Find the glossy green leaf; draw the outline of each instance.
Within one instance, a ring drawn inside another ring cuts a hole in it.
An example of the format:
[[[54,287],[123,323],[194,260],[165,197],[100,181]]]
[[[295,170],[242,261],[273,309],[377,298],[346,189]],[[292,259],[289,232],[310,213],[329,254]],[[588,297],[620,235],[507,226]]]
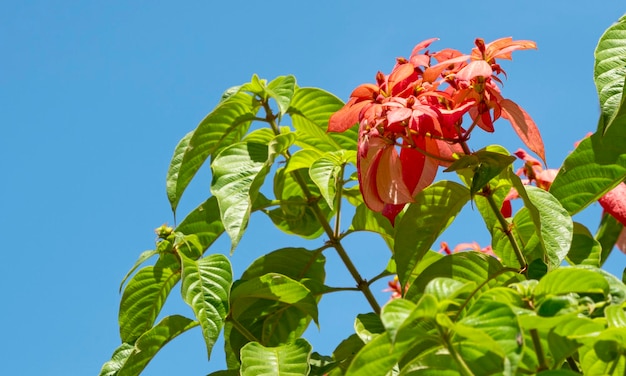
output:
[[[549,190],[553,195],[572,216],[597,200],[620,183],[626,178],[626,118],[612,124],[604,136],[597,133],[582,140],[578,146],[565,160]]]
[[[296,138],[293,133],[277,135],[268,145],[244,142],[234,144],[221,151],[215,158],[212,164],[213,180],[211,186],[211,191],[218,201],[222,222],[232,241],[231,252],[236,247],[244,232],[248,222],[253,203],[276,157],[290,146]]]
[[[169,259],[161,259],[153,266],[148,266],[141,269],[130,279],[124,290],[120,304],[118,319],[122,342],[133,344],[137,338],[152,327],[163,306],[167,297],[180,278],[179,264],[169,262]]]
[[[617,305],[613,305],[605,308],[605,314],[607,321],[609,327],[615,327],[626,328],[626,306]]]
[[[605,330],[597,335],[587,340],[585,345],[579,351],[580,357],[580,361],[584,374],[595,375],[623,375],[626,371],[626,328],[621,327],[617,328],[613,327]]]
[[[606,260],[613,249],[624,227],[624,226],[611,215],[607,213],[603,213],[601,221],[595,236],[595,238],[601,246],[602,251],[600,265],[603,265]]]
[[[134,350],[134,346],[130,344],[126,343],[122,343],[114,352],[110,360],[103,364],[99,376],[116,376],[121,368],[122,368]]]
[[[212,196],[186,216],[182,222],[176,228],[176,232],[188,235],[196,235],[203,251],[210,247],[213,243],[224,231],[224,227],[221,221],[219,209],[216,197]]]
[[[624,99],[622,95],[624,86],[624,78],[626,75],[626,16],[622,16],[619,21],[608,28],[601,37],[595,51],[594,80],[597,88],[601,110],[601,120],[598,128],[599,133],[604,133],[614,118],[623,114],[626,109],[624,106]]]
[[[585,226],[575,221],[573,231],[574,229],[571,248],[567,255],[567,260],[570,264],[577,265],[583,264],[597,267],[601,267],[601,262],[602,246],[593,236]]]
[[[332,94],[317,88],[298,88],[295,92],[291,102],[291,106],[288,111],[298,136],[296,144],[304,149],[313,149],[323,152],[338,151],[343,149],[348,150],[356,150],[358,136],[356,126],[342,133],[327,133],[328,122],[331,115],[344,106],[343,102],[338,98]]]
[[[406,340],[401,344],[396,343],[395,346],[391,343],[388,333],[382,333],[367,344],[356,354],[344,376],[379,375],[386,375],[394,366],[408,349],[410,341]]]
[[[156,354],[160,350],[170,341],[179,335],[192,328],[197,326],[198,322],[179,315],[167,316],[151,329],[138,338],[131,353],[122,367],[118,370],[117,376],[134,376],[139,375]]]
[[[232,270],[229,260],[221,254],[213,254],[197,260],[193,260],[181,255],[183,266],[181,292],[184,300],[192,309],[201,326],[207,350],[207,355],[210,359],[211,351],[223,327],[225,318],[229,311],[229,293],[232,282]]]
[[[296,84],[296,80],[294,76],[290,75],[286,76],[280,76],[276,78],[269,83],[265,89],[266,93],[272,98],[276,101],[278,107],[281,115],[284,115],[288,109],[295,90]]]
[[[532,186],[526,186],[526,192],[530,200],[538,212],[540,221],[539,238],[543,245],[547,256],[548,265],[553,268],[558,267],[565,258],[570,248],[573,235],[573,223],[572,219],[568,213],[554,197],[548,192],[542,189]]]
[[[280,168],[276,173],[274,181],[274,192],[277,199],[281,201],[280,207],[272,210],[267,213],[274,224],[281,230],[289,234],[294,234],[307,239],[313,239],[318,237],[322,234],[324,230],[317,217],[311,203],[297,180],[305,181],[308,192],[312,197],[312,201],[316,202],[323,216],[328,220],[332,217],[332,212],[321,195],[317,187],[310,179],[307,172],[302,169],[286,173],[284,168]]]
[[[241,351],[241,376],[298,376],[307,375],[309,371],[309,360],[312,347],[305,339],[298,339],[293,343],[275,347],[265,347],[256,342],[252,342],[243,347]]]
[[[415,197],[415,202],[410,204],[404,215],[396,225],[394,255],[396,261],[399,280],[404,286],[423,257],[443,231],[451,224],[455,217],[470,198],[469,190],[459,184],[448,181],[441,181],[426,188]]]
[[[559,295],[571,293],[598,293],[606,295],[609,291],[609,286],[602,274],[594,270],[580,267],[561,267],[561,268],[551,271],[540,280],[534,291],[535,296],[539,299],[545,296],[552,295]]]
[[[508,229],[521,249],[527,263],[531,264],[535,259],[543,259],[545,252],[541,244],[537,235],[536,227],[531,217],[530,212],[526,207],[522,207],[511,220],[511,225]],[[510,240],[502,229],[498,226],[493,228],[492,248],[493,252],[500,258],[503,265],[520,269],[522,266],[517,258]]]
[[[300,169],[309,169],[313,163],[324,156],[326,153],[320,151],[315,149],[301,149],[293,153],[285,169],[285,172],[289,172],[294,171]]]
[[[298,281],[307,280],[311,280],[322,284],[325,279],[325,256],[320,252],[312,251],[302,248],[283,248],[269,253],[258,258],[246,269],[242,275],[241,280],[249,280],[254,278],[261,277],[269,273],[276,273],[281,274]]]
[[[385,328],[379,316],[373,313],[369,313],[367,314],[360,314],[356,316],[354,327],[356,333],[363,342],[363,343],[367,343],[377,336],[385,331]]]
[[[121,292],[124,285],[128,278],[135,272],[137,268],[143,264],[146,261],[153,256],[159,254],[159,250],[147,250],[143,252],[142,252],[133,266],[127,273],[122,280],[119,287],[119,292]]]
[[[335,201],[337,182],[341,178],[340,174],[342,170],[342,162],[336,158],[329,157],[327,154],[325,156],[317,160],[310,166],[309,173],[311,179],[317,186],[322,196],[330,208],[333,209]]]
[[[482,149],[469,155],[463,156],[444,171],[448,172],[463,169],[467,169],[471,171],[470,195],[473,197],[476,193],[483,189],[492,179],[498,176],[516,160],[515,156],[485,149]]]
[[[297,308],[311,317],[316,323],[318,318],[317,304],[315,298],[309,289],[299,282],[288,277],[277,273],[268,273],[268,274],[245,281],[235,285],[231,293],[232,315],[236,318],[240,316],[258,299],[263,299],[283,303]]]
[[[471,282],[476,282],[476,287],[473,295],[477,296],[493,287],[502,286],[506,286],[511,283],[521,281],[521,277],[517,270],[503,267],[497,259],[491,256],[477,252],[463,252],[446,256],[434,262],[420,273],[410,285],[408,290],[405,295],[405,298],[411,299],[424,291],[429,282],[433,279],[439,277],[451,278],[464,283]]]
[[[416,304],[408,300],[403,299],[393,299],[383,307],[380,315],[380,319],[389,336],[389,339],[393,342],[395,339],[397,331],[416,308]],[[367,343],[369,341],[363,341]]]
[[[358,231],[368,231],[376,233],[380,235],[391,250],[393,250],[394,244],[394,238],[395,230],[387,218],[382,215],[381,213],[372,211],[363,203],[356,207],[357,208],[352,220],[351,230]]]
[[[187,134],[176,147],[167,173],[166,184],[167,195],[173,211],[175,212],[181,197],[189,183],[208,157],[215,154],[224,147],[239,141],[247,131],[251,122],[255,117],[259,107],[258,103],[255,103],[251,96],[243,92],[238,92],[219,103],[200,123],[195,130]]]

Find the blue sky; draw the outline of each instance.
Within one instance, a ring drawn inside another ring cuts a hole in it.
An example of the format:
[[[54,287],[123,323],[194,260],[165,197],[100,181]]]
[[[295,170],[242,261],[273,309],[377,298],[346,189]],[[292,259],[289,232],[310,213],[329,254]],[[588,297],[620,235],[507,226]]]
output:
[[[317,86],[332,92],[345,100],[356,85],[373,80],[377,71],[389,72],[397,56],[408,56],[416,42],[433,37],[441,38],[432,49],[449,47],[469,51],[476,36],[489,40],[506,36],[537,41],[538,51],[518,51],[504,66],[509,76],[503,93],[523,106],[536,121],[545,140],[549,167],[557,168],[578,139],[595,129],[599,109],[592,79],[593,51],[601,33],[625,11],[617,2],[566,1],[468,2],[397,2],[353,1],[292,2],[288,1],[171,2],[159,1],[25,1],[3,2],[0,6],[0,127],[0,152],[4,181],[0,189],[1,210],[0,225],[4,230],[1,273],[3,339],[0,343],[3,375],[95,375],[120,342],[117,327],[118,285],[141,251],[154,247],[154,228],[173,221],[165,193],[165,175],[175,144],[210,111],[226,88],[248,81],[254,72],[267,79],[294,73],[300,86]],[[169,344],[145,370],[144,375],[203,375],[222,368],[223,360],[218,347],[208,364],[199,330],[193,330]],[[307,334],[316,351],[329,355],[339,341],[349,335],[355,314],[369,311],[361,296],[324,296],[321,308],[321,333],[315,327]],[[231,259],[237,276],[258,255],[293,244],[293,240],[272,230],[263,216],[253,216],[251,227]],[[376,237],[353,238],[346,246],[365,277],[376,275],[385,265],[388,254]],[[444,238],[451,244],[475,240],[485,246],[490,240],[477,213],[468,207]],[[499,123],[496,134],[472,137],[471,143],[476,149],[496,142],[513,151],[522,146],[506,122]],[[205,168],[190,187],[178,208],[181,215],[199,204],[209,192],[210,176]],[[332,253],[328,253],[328,284],[345,286],[354,284]],[[601,210],[597,204],[575,218],[595,232]],[[615,251],[606,268],[621,277],[626,257]],[[191,313],[177,298],[165,305],[167,313]],[[387,300],[383,282],[374,286],[382,304]],[[214,251],[228,252],[229,244],[225,238]],[[297,245],[316,247],[322,240]]]

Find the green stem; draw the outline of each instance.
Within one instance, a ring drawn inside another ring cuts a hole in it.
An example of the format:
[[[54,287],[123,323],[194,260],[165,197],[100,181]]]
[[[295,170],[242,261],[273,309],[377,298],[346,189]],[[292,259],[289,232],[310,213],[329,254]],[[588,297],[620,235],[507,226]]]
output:
[[[261,342],[250,332],[241,324],[236,320],[234,318],[230,317],[230,321],[235,329],[241,333],[248,341],[253,342]]]
[[[509,227],[510,225],[506,219],[502,214],[493,197],[492,193],[487,189],[483,189],[483,195],[487,200],[503,231],[507,237],[511,245],[519,263],[521,268],[520,271],[526,275],[528,265],[524,255],[512,232]]]
[[[442,339],[443,337],[444,344],[448,350],[450,354],[455,361],[459,367],[460,374],[466,376],[474,376],[473,372],[465,362],[463,358],[456,350],[450,341],[448,333],[444,333],[441,327],[439,327],[440,334]]]
[[[328,243],[336,250],[339,256],[357,284],[357,288],[361,291],[376,314],[380,314],[380,307],[373,294],[366,280],[360,274],[348,255],[340,241],[341,237],[339,229],[339,218],[336,222],[335,229],[333,229],[320,208],[315,198],[309,189],[306,181],[299,170],[290,172],[303,192],[316,218],[321,225],[326,235],[329,239]],[[276,135],[280,135],[280,129],[275,121],[276,117],[273,113],[267,101],[263,101],[263,106],[266,112],[266,116],[265,121],[269,124]],[[287,150],[283,154],[288,161],[291,157],[291,153]],[[338,218],[340,214],[338,206],[337,215]]]
[[[530,332],[534,348],[537,355],[537,359],[539,364],[539,368],[537,371],[545,370],[549,368],[547,364],[544,352],[541,344],[538,332],[536,329],[530,329]]]

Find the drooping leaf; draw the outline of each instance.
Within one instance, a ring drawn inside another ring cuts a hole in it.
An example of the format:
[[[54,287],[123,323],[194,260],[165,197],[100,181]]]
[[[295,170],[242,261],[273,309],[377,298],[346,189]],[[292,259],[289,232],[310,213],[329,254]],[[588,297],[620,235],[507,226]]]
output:
[[[189,183],[208,157],[215,154],[224,147],[239,141],[245,133],[259,108],[259,104],[254,102],[253,98],[245,92],[237,92],[220,102],[200,123],[195,130],[187,134],[179,143],[176,148],[167,173],[166,184],[167,195],[173,212],[175,212],[181,197]]]
[[[601,262],[602,246],[593,236],[585,226],[575,221],[573,230],[574,230],[571,248],[567,255],[567,260],[570,264],[577,265],[583,264],[597,267],[601,267]]]
[[[376,314],[372,313],[366,314],[360,314],[356,316],[354,327],[356,333],[363,342],[364,343],[368,343],[374,338],[385,331],[385,327],[384,327],[380,317]]]
[[[241,376],[298,376],[307,375],[309,371],[309,361],[311,350],[311,345],[305,340],[300,338],[293,343],[275,347],[266,347],[256,342],[251,342],[242,348],[241,353]]]
[[[236,247],[244,232],[248,222],[253,203],[276,157],[293,143],[296,136],[292,133],[277,135],[268,145],[246,142],[237,143],[226,148],[217,155],[212,163],[213,180],[211,186],[211,191],[218,201],[222,222],[231,239],[231,252]]]
[[[608,213],[604,213],[597,231],[595,237],[601,246],[602,250],[601,257],[600,266],[603,265],[606,260],[613,249],[622,231],[624,226]]]
[[[396,225],[394,253],[399,279],[402,285],[405,285],[410,276],[423,257],[442,232],[447,228],[470,198],[469,190],[459,184],[448,181],[442,181],[429,186],[417,195],[414,203],[410,204],[404,215]]]
[[[626,118],[620,118],[619,121],[615,121],[604,136],[598,133],[582,140],[577,147],[565,160],[550,188],[550,192],[572,216],[597,200],[620,183],[626,178]]]
[[[548,192],[542,189],[532,186],[526,186],[526,193],[539,214],[540,225],[538,234],[546,253],[548,265],[553,268],[558,267],[565,258],[570,248],[573,235],[573,223],[572,219],[568,213],[554,197]]]
[[[292,120],[298,136],[296,144],[304,149],[313,149],[323,152],[338,151],[343,149],[348,150],[356,150],[358,137],[356,127],[341,133],[327,133],[328,122],[331,115],[343,107],[343,102],[335,96],[323,90],[316,88],[298,88],[295,92],[288,112]]]
[[[181,254],[183,266],[181,292],[184,300],[192,309],[201,326],[207,350],[207,357],[210,357],[211,351],[220,333],[229,310],[229,293],[232,282],[232,270],[229,260],[222,254],[213,254],[197,260],[190,259]]]
[[[149,362],[151,361],[158,351],[162,349],[166,344],[179,335],[198,325],[198,322],[179,315],[167,316],[156,325],[137,339],[132,352],[119,370],[116,376],[134,376],[139,375]]]
[[[150,258],[155,255],[159,253],[159,251],[157,250],[147,250],[143,252],[142,252],[133,266],[127,273],[122,280],[119,287],[119,292],[121,292],[124,285],[126,281],[135,271],[142,264]]]
[[[595,51],[594,78],[599,97],[601,112],[601,117],[598,130],[601,134],[605,132],[614,118],[618,116],[623,116],[626,109],[624,105],[624,99],[622,95],[624,87],[624,78],[626,75],[626,16],[623,16],[614,24],[607,29],[601,37]]]
[[[134,346],[130,344],[126,343],[122,343],[114,352],[110,360],[103,364],[99,376],[116,376],[118,372],[124,365],[134,350]]]
[[[148,266],[141,269],[130,279],[124,290],[120,304],[118,319],[122,342],[132,343],[145,332],[152,327],[163,306],[167,297],[172,289],[180,279],[180,272],[179,265],[167,258],[162,258],[153,266]]]
[[[493,179],[498,176],[517,159],[513,156],[496,151],[491,151],[485,148],[468,155],[464,155],[445,170],[445,172],[453,171],[457,171],[461,169],[467,169],[472,171],[470,189],[470,194],[472,197],[484,187]]]

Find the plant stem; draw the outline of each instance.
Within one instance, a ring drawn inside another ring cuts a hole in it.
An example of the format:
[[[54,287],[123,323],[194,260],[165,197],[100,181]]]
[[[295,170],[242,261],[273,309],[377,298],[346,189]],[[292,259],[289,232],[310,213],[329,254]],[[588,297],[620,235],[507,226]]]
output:
[[[545,370],[549,368],[547,364],[546,363],[545,355],[540,341],[539,335],[536,329],[530,329],[530,332],[534,348],[537,355],[537,359],[539,364],[539,369],[536,371],[540,371]]]
[[[520,271],[526,275],[528,266],[527,262],[520,247],[515,238],[509,227],[510,225],[506,219],[502,214],[495,201],[491,192],[487,189],[483,189],[483,195],[487,200],[503,231],[507,237],[512,247],[515,254],[520,265]]]
[[[335,228],[333,229],[320,208],[316,199],[310,191],[306,181],[299,170],[290,172],[303,192],[316,218],[321,225],[326,235],[329,239],[328,242],[337,252],[339,256],[357,284],[357,288],[361,291],[376,314],[380,314],[380,306],[376,300],[366,280],[360,274],[348,255],[340,241],[341,240],[339,216],[340,216],[340,207],[338,202],[337,209]],[[266,113],[265,121],[269,124],[271,128],[276,135],[280,135],[280,129],[276,122],[276,117],[273,113],[267,101],[263,101],[262,104]],[[291,157],[291,153],[287,150],[283,154],[288,161]],[[340,196],[338,201],[340,203]]]
[[[230,321],[235,329],[241,333],[248,341],[253,342],[261,342],[251,333],[242,325],[236,320],[234,318],[230,317]]]
[[[456,350],[452,344],[449,339],[448,333],[444,333],[441,327],[439,327],[441,338],[443,338],[445,347],[447,348],[450,354],[455,361],[459,367],[460,374],[466,376],[474,376],[473,372],[465,362],[463,358]]]

